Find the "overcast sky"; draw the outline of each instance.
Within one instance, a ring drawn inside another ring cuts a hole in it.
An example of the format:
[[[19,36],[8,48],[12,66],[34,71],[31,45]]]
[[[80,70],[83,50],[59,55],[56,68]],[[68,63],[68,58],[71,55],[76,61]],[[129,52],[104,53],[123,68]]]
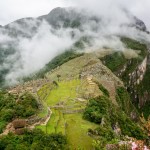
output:
[[[0,11],[1,9],[0,18],[0,25],[4,25],[9,23],[17,19],[25,17],[35,17],[49,13],[53,8],[58,7],[78,6],[85,7],[89,7],[98,8],[97,5],[104,5],[105,9],[107,7],[108,3],[114,5],[121,5],[132,12],[135,15],[144,21],[150,30],[150,0],[0,0]],[[106,9],[105,11],[109,10],[110,9]]]

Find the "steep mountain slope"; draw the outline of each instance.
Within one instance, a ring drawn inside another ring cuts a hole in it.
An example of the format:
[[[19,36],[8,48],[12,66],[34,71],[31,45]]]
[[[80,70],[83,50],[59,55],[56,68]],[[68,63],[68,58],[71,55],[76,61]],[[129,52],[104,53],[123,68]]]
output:
[[[29,77],[25,78],[21,84],[7,88],[4,92],[0,92],[1,111],[0,116],[0,131],[5,133],[1,134],[0,143],[0,148],[9,149],[12,145],[14,149],[25,147],[30,147],[33,149],[39,148],[42,144],[42,149],[49,149],[50,146],[54,149],[84,149],[88,150],[95,149],[99,150],[112,148],[117,149],[131,149],[131,141],[141,140],[140,142],[149,146],[149,125],[148,118],[150,114],[149,110],[150,102],[149,98],[150,94],[149,77],[150,77],[149,56],[148,46],[143,41],[141,42],[119,35],[114,35],[121,40],[124,50],[109,48],[107,45],[102,48],[96,47],[96,50],[83,51],[93,42],[94,37],[84,34],[88,31],[84,28],[89,22],[93,24],[91,32],[96,33],[103,23],[102,18],[86,14],[72,8],[56,8],[47,15],[36,18],[27,18],[18,20],[1,28],[0,32],[8,38],[0,46],[0,62],[2,65],[0,69],[0,82],[2,87],[5,82],[5,77],[9,74],[15,63],[14,59],[19,62],[22,56],[20,51],[17,50],[20,39],[32,40],[45,20],[50,26],[50,33],[55,35],[61,36],[56,31],[68,29],[69,35],[74,41],[67,51],[57,56],[43,68]],[[137,28],[140,32],[148,34],[145,24],[137,18],[127,13],[132,22],[129,24],[124,24],[120,25],[132,28]],[[36,130],[25,132],[19,129],[9,128],[13,126],[13,120],[20,118],[26,119],[27,129],[31,130],[34,128],[43,130],[43,132]],[[5,139],[3,135],[9,131],[18,134],[24,134],[19,136],[8,134]],[[19,63],[19,67],[23,68],[24,61]],[[16,139],[23,142],[23,146],[17,143]],[[82,36],[76,37],[79,33],[84,33]],[[9,139],[13,138],[14,144]],[[41,33],[38,37],[41,38]],[[41,137],[42,142],[39,142]]]
[[[96,142],[106,140],[104,145],[98,146],[101,148],[109,143],[111,136],[111,140],[114,138],[118,138],[118,140],[127,140],[125,139],[120,139],[120,133],[123,137],[126,135],[133,137],[137,139],[146,139],[146,133],[144,128],[140,121],[140,117],[138,112],[131,102],[129,95],[125,89],[123,82],[118,78],[106,67],[102,63],[99,58],[99,57],[103,55],[105,51],[105,49],[98,52],[86,54],[73,59],[61,65],[56,68],[45,74],[45,79],[29,82],[8,91],[15,94],[25,91],[34,92],[39,98],[43,106],[43,108],[40,112],[38,116],[40,117],[44,117],[48,114],[46,110],[48,106],[52,110],[51,116],[46,124],[42,125],[39,124],[36,128],[40,128],[47,133],[58,133],[60,132],[66,136],[68,140],[69,147],[72,149],[82,148],[83,149],[90,149],[94,148],[92,143],[94,139]],[[40,86],[37,89],[37,84]],[[140,124],[140,128],[138,124]]]
[[[133,104],[143,113],[146,118],[148,118],[149,114],[149,109],[147,109],[149,105],[149,88],[148,79],[150,75],[149,72],[149,54],[148,47],[144,44],[137,41],[126,38],[125,38],[121,40],[123,40],[128,48],[134,49],[138,54],[139,55],[135,55],[132,59],[132,57],[127,56],[120,52],[113,53],[102,58],[104,64],[109,68],[119,77],[123,80],[127,89],[131,96]]]
[[[22,69],[24,66],[25,61],[23,55],[24,53],[22,49],[24,45],[20,44],[20,42],[33,41],[37,38],[38,39],[41,37],[44,29],[42,28],[45,27],[45,28],[49,25],[48,29],[47,29],[50,35],[52,34],[59,37],[62,33],[58,32],[62,30],[68,29],[69,35],[71,39],[77,48],[83,48],[88,45],[92,45],[93,40],[92,42],[92,37],[88,35],[88,30],[89,30],[94,34],[98,32],[98,30],[99,30],[105,26],[103,19],[95,15],[90,14],[85,11],[77,10],[74,8],[56,8],[49,13],[49,14],[36,18],[25,18],[17,20],[7,25],[0,28],[0,32],[3,37],[4,40],[0,43],[0,61],[2,65],[1,64],[0,73],[0,79],[1,85],[2,87],[5,83],[6,76],[15,71],[16,68]],[[145,24],[142,21],[128,13],[125,14],[129,18],[130,22],[129,24],[119,25],[122,26],[132,28],[136,28],[141,30],[145,32],[147,31]],[[23,77],[21,76],[26,76],[39,70],[35,69],[36,70],[27,74],[25,70],[16,80],[21,80],[19,79]],[[91,42],[89,42],[88,38],[91,38]],[[37,68],[41,70],[42,67]],[[19,66],[18,64],[17,62],[19,62]],[[72,48],[71,44],[70,47]],[[47,62],[44,63],[48,63],[48,60]],[[11,80],[10,77],[9,80]],[[48,23],[43,23],[46,22]]]

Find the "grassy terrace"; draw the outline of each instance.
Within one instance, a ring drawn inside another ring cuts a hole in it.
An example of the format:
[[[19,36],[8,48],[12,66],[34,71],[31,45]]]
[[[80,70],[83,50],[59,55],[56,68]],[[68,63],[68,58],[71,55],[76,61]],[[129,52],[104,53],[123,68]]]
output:
[[[81,148],[81,149],[90,150],[92,149],[92,145],[93,139],[89,136],[87,134],[88,129],[91,128],[89,129],[93,129],[99,126],[95,124],[88,121],[82,119],[82,114],[67,114],[69,115],[65,115],[65,118],[67,123],[66,134],[68,138],[69,144],[70,144],[72,149]]]
[[[59,83],[58,87],[54,88],[49,94],[46,100],[46,103],[50,106],[51,106],[55,105],[61,101],[65,101],[64,102],[68,100],[69,98],[73,99],[77,97],[78,93],[77,90],[76,92],[78,86],[80,86],[80,80],[73,80],[69,81],[63,81]]]
[[[80,80],[73,80],[69,81],[64,81],[58,82],[58,87],[53,87],[52,89],[50,85],[46,85],[41,88],[38,92],[39,97],[42,99],[46,109],[49,105],[50,108],[51,106],[52,113],[51,118],[46,126],[41,125],[36,127],[39,128],[43,130],[44,132],[49,133],[61,133],[67,136],[70,146],[71,149],[75,149],[79,148],[88,150],[92,149],[92,143],[93,139],[89,136],[87,134],[88,128],[95,129],[98,125],[95,124],[82,119],[82,112],[79,110],[83,110],[86,106],[87,101],[82,101],[77,100],[77,97],[79,97],[81,92],[81,88],[82,84]],[[41,115],[46,114],[41,112],[40,116]],[[75,112],[75,111],[79,111],[79,112]]]

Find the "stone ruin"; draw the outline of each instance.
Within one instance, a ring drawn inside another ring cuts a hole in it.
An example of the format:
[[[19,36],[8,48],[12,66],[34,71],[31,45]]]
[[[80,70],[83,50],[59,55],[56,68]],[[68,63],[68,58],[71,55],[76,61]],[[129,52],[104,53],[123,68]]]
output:
[[[25,119],[17,119],[13,121],[12,124],[14,129],[15,129],[14,133],[18,135],[19,135],[23,134],[27,125],[27,123]]]

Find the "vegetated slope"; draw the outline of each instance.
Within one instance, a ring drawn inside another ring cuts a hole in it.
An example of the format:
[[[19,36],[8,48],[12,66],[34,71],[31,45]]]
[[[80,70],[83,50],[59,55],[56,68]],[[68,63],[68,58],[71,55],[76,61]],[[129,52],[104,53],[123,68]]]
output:
[[[102,53],[97,52],[83,55],[70,51],[58,56],[36,75],[36,77],[46,77],[43,79],[29,82],[18,86],[9,91],[20,94],[22,91],[30,91],[40,98],[43,108],[37,116],[42,117],[49,116],[47,119],[46,125],[38,125],[37,127],[48,133],[54,133],[56,136],[60,132],[67,137],[69,147],[72,149],[82,148],[80,149],[91,149],[94,147],[98,149],[106,148],[107,145],[113,143],[117,144],[121,141],[126,141],[125,135],[142,140],[146,143],[147,135],[146,130],[140,122],[140,118],[138,112],[132,103],[129,95],[127,91],[131,92],[132,100],[141,100],[139,95],[144,96],[148,99],[147,91],[149,87],[146,82],[150,72],[144,68],[147,60],[146,56],[147,56],[146,46],[138,42],[124,37],[122,40],[128,48],[134,49],[132,50],[128,49],[123,53],[113,53],[113,50],[110,50],[111,56],[107,56],[102,59],[103,62],[106,66],[102,64],[99,58]],[[70,13],[64,9],[57,8],[47,15],[41,17],[36,20],[36,25],[29,28],[29,35],[22,31],[18,31],[13,24],[13,23],[5,27],[5,31],[13,37],[20,36],[30,38],[36,33],[37,28],[40,24],[42,19],[46,19],[55,29],[71,27],[72,28],[82,28],[82,23],[90,20],[96,22],[100,21],[99,19],[94,17],[90,18],[80,15],[73,10]],[[27,19],[18,20],[19,26],[27,28],[29,21],[33,21],[31,17]],[[144,24],[138,19],[134,25],[141,30],[147,31]],[[56,148],[63,148],[67,141],[62,136],[59,138],[64,140],[59,143],[62,147],[55,147],[55,144],[49,145],[46,148],[53,146]],[[37,141],[36,145],[31,135],[32,142],[30,142],[26,145],[23,140],[23,145],[27,147],[35,144],[37,148],[41,143]],[[53,138],[48,137],[44,134],[42,140],[46,139],[44,148],[50,140],[53,144]],[[145,117],[147,118],[149,113],[147,107],[142,107],[139,112],[144,112]],[[74,44],[77,47],[85,46],[82,41],[86,39],[84,38]],[[9,72],[9,68],[1,72],[2,74],[1,79],[3,80],[5,76]],[[110,70],[111,70],[123,80],[127,88],[127,90],[125,88],[122,81],[113,74]],[[6,51],[3,56],[13,55],[15,51],[7,55],[7,51],[8,50],[3,50]],[[5,140],[6,145],[1,145],[5,148],[7,144]],[[48,110],[52,110],[52,114],[48,111]],[[17,136],[12,136],[14,140]],[[0,144],[4,142],[1,139]],[[30,136],[33,132],[29,132]],[[54,139],[58,140],[54,135]],[[8,139],[8,143],[12,143]],[[24,107],[19,110],[24,110]],[[16,149],[17,143],[14,147]],[[1,61],[4,62],[3,58]]]
[[[43,86],[38,92],[40,99],[49,106],[52,111],[52,115],[49,121],[46,126],[36,126],[39,128],[48,133],[58,133],[60,132],[67,136],[68,141],[71,149],[75,149],[79,148],[84,149],[91,149],[97,146],[93,145],[93,140],[104,143],[98,148],[103,148],[109,143],[114,143],[112,139],[125,140],[123,137],[127,135],[134,138],[139,139],[145,140],[147,137],[146,130],[138,125],[140,121],[139,115],[137,110],[132,104],[130,97],[123,84],[108,68],[104,66],[98,58],[98,53],[89,53],[71,60],[58,67],[50,72],[46,74],[46,78],[53,81],[53,88],[50,88],[50,86]]]
[[[119,140],[120,141],[128,140],[125,137],[126,135],[137,139],[146,140],[147,136],[146,130],[140,122],[140,118],[136,108],[132,105],[130,97],[128,93],[124,87],[123,82],[110,71],[107,67],[103,65],[99,58],[103,54],[105,50],[104,50],[98,52],[86,54],[83,55],[68,61],[47,73],[45,75],[45,79],[36,80],[30,81],[22,85],[17,86],[11,90],[8,90],[12,93],[19,93],[22,91],[28,91],[32,92],[37,95],[43,106],[41,110],[37,116],[45,118],[49,113],[48,108],[52,111],[46,123],[42,125],[38,124],[36,128],[38,128],[49,134],[55,134],[62,133],[67,139],[68,145],[71,149],[75,149],[79,148],[84,149],[90,149],[99,147],[100,149],[105,148],[108,144],[112,143],[118,144]]]
[[[132,102],[138,109],[141,113],[143,113],[146,118],[147,119],[150,114],[149,109],[147,109],[149,105],[150,100],[149,97],[149,89],[150,87],[148,83],[149,82],[148,78],[150,77],[149,70],[149,55],[148,48],[145,43],[140,42],[127,38],[122,38],[122,40],[126,46],[126,47],[132,49],[136,53],[132,53],[133,57],[131,57],[127,56],[124,52],[116,52],[106,56],[102,58],[100,58],[106,66],[112,70],[120,79],[122,79],[128,91],[131,96]]]
[[[26,92],[20,95],[19,97],[15,95],[11,94],[6,91],[0,91],[0,132],[1,134],[4,130],[7,124],[14,120],[14,119],[19,118],[27,118],[33,115],[37,114],[39,105],[35,98],[32,94]]]
[[[7,75],[11,72],[13,67],[16,63],[14,60],[20,61],[20,49],[18,46],[20,39],[24,39],[29,40],[33,38],[37,33],[40,29],[39,30],[40,26],[44,23],[42,22],[45,21],[52,27],[52,29],[54,32],[60,29],[64,30],[68,28],[72,30],[72,32],[70,32],[70,36],[73,40],[74,39],[78,33],[74,32],[77,30],[80,32],[83,32],[85,28],[83,26],[87,24],[87,23],[91,23],[97,25],[93,30],[92,32],[97,32],[97,30],[100,26],[102,22],[102,18],[92,15],[88,15],[86,12],[82,11],[82,13],[74,8],[54,8],[49,14],[36,18],[23,18],[15,21],[5,26],[1,26],[0,28],[0,32],[3,36],[8,38],[10,40],[3,40],[5,41],[0,44],[0,62],[2,65],[0,69],[0,87],[3,87],[5,84],[5,79]],[[146,27],[143,21],[142,21],[130,14],[126,12],[128,14],[126,14],[131,20],[131,24],[124,25],[132,28],[134,27],[145,32],[147,31]],[[80,39],[76,40],[75,41],[75,45],[78,46],[83,46],[86,38],[89,36],[85,34],[82,35],[85,36]],[[22,67],[23,63],[20,62],[20,65],[16,67]],[[83,43],[81,39],[84,38],[84,41]]]

